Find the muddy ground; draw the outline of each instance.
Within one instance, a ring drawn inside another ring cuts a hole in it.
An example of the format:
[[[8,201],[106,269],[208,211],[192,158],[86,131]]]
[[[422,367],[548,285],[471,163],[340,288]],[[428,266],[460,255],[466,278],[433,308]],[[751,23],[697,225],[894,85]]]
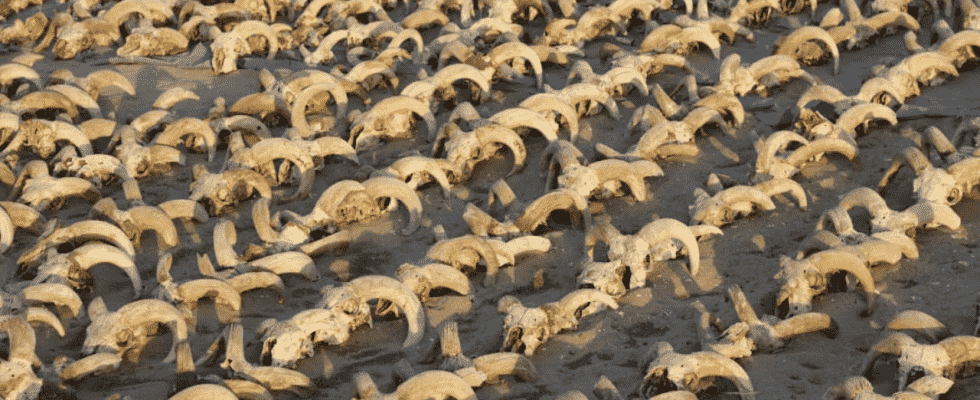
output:
[[[621,307],[585,318],[577,331],[562,332],[540,347],[532,359],[540,377],[535,383],[509,378],[476,390],[479,399],[551,399],[571,389],[589,394],[601,374],[610,378],[625,397],[637,397],[645,370],[644,356],[658,341],[666,341],[683,353],[700,350],[692,301],[698,299],[729,324],[737,320],[723,290],[728,285],[739,284],[759,314],[770,313],[779,256],[795,254],[801,240],[814,230],[818,217],[848,191],[861,185],[874,188],[896,155],[912,141],[898,133],[902,126],[924,127],[932,124],[950,134],[962,116],[980,115],[980,71],[964,70],[961,75],[908,101],[937,116],[904,120],[897,126],[875,126],[857,139],[860,149],[857,163],[834,155],[806,166],[796,179],[806,189],[810,207],[801,212],[790,198],[777,197],[777,209],[743,218],[723,228],[724,235],[701,241],[701,273],[693,279],[680,279],[676,267],[657,272],[645,288],[633,290],[621,299]],[[801,336],[774,354],[758,353],[742,363],[751,378],[758,399],[814,399],[843,378],[852,375],[891,317],[900,310],[915,309],[934,315],[956,334],[971,334],[980,277],[975,254],[980,225],[980,202],[970,197],[954,207],[964,222],[960,231],[928,230],[918,233],[919,259],[875,267],[873,273],[883,298],[870,318],[858,316],[866,298],[859,291],[819,296],[814,311],[829,313],[841,326],[835,339],[816,334]],[[418,372],[439,367],[436,327],[449,318],[458,320],[464,355],[476,356],[501,350],[503,315],[497,311],[497,299],[510,293],[531,307],[556,300],[576,288],[576,267],[583,256],[583,230],[570,224],[566,215],[557,212],[541,234],[552,241],[552,252],[521,259],[515,267],[504,269],[493,287],[481,287],[482,271],[472,277],[474,293],[470,298],[447,292],[433,298],[426,308],[429,325],[421,348],[404,351],[398,348],[406,331],[403,319],[382,319],[355,331],[347,345],[318,347],[315,356],[300,362],[297,368],[315,379],[318,399],[345,399],[354,396],[353,373],[366,370],[386,393],[395,387],[394,363],[406,357]],[[467,203],[484,204],[488,186],[508,172],[513,158],[504,150],[493,159],[479,165],[473,179],[446,200],[436,185],[423,186],[419,192],[424,205],[423,227],[407,237],[395,233],[408,220],[403,208],[374,221],[348,227],[355,238],[346,251],[315,258],[321,279],[312,283],[298,276],[286,276],[287,302],[277,305],[273,291],[246,292],[240,318],[246,329],[246,356],[255,363],[262,347],[253,329],[266,318],[284,319],[317,303],[320,288],[368,274],[392,275],[402,263],[420,261],[434,240],[433,227],[442,224],[450,238],[470,233],[461,216]],[[726,174],[744,183],[754,169],[754,141],[773,132],[772,127],[808,85],[794,80],[766,99],[753,95],[741,98],[749,118],[733,138],[714,128],[697,135],[700,156],[659,161],[666,175],[647,180],[651,199],[640,204],[628,196],[594,204],[593,211],[608,214],[623,233],[632,233],[659,216],[689,221],[688,206],[711,172]],[[224,97],[229,103],[259,90],[258,69],[297,70],[308,67],[288,52],[271,62],[250,56],[242,70],[214,77],[209,69],[187,69],[139,64],[105,64],[116,49],[89,51],[73,61],[54,61],[50,53],[34,66],[43,79],[54,69],[70,68],[78,77],[98,68],[115,68],[136,85],[135,98],[114,90],[101,99],[100,106],[123,123],[150,109],[158,93],[178,85],[195,91],[201,100],[181,103],[173,110],[180,116],[205,117],[215,97]],[[126,364],[117,372],[84,380],[74,386],[80,399],[100,399],[117,392],[145,399],[166,397],[161,387],[174,387],[174,365],[160,363],[170,346],[170,334],[157,336],[138,364]],[[831,63],[806,68],[811,74],[851,95],[882,58],[907,56],[899,31],[862,50],[841,52],[840,74],[833,76]],[[635,107],[654,102],[634,92],[618,100],[623,119],[615,121],[605,113],[582,119],[593,131],[576,142],[589,160],[595,160],[594,144],[603,143],[623,152],[640,137],[626,128]],[[139,182],[147,204],[188,197],[192,165],[205,162],[211,171],[219,170],[227,152],[221,149],[210,164],[203,154],[188,154],[187,165],[164,175]],[[745,64],[771,54],[774,41],[797,23],[812,23],[806,13],[790,17],[779,16],[756,32],[756,41],[722,45],[722,58],[737,51]],[[528,157],[524,171],[506,179],[521,201],[529,202],[543,193],[542,156],[546,140],[534,132],[526,138]],[[38,355],[46,365],[59,355],[78,358],[88,322],[85,316],[70,322],[64,339],[45,327],[38,329]],[[212,230],[220,218],[199,226],[200,242],[184,231],[172,271],[176,280],[197,277],[196,253],[211,252]],[[95,291],[82,294],[85,301],[102,295],[113,310],[133,296],[124,275],[110,266],[98,266]],[[273,206],[273,211],[287,209],[303,214],[311,211],[318,194],[338,180],[354,178],[358,167],[336,162],[317,175],[312,198]],[[515,82],[497,81],[492,89],[503,94],[502,101],[476,105],[483,117],[514,105],[535,92],[529,76]],[[360,164],[383,168],[405,151],[416,149],[428,155],[432,144],[421,138],[397,142],[360,154]],[[226,312],[205,301],[199,309],[199,331],[192,341],[193,353],[199,357],[222,329],[217,317]],[[251,224],[251,200],[227,216],[238,227],[237,251],[260,241]],[[905,169],[883,195],[893,209],[910,206],[912,174]],[[147,240],[136,261],[143,274],[145,296],[154,290],[157,253],[153,240]],[[947,399],[980,399],[980,378],[958,378]],[[85,218],[89,211],[87,202],[72,199],[62,210],[48,214],[69,223]],[[717,79],[719,63],[705,50],[689,57],[711,84]],[[882,362],[872,380],[878,393],[891,394],[897,387],[892,368]],[[705,399],[738,398],[734,385],[723,382],[698,397]],[[563,88],[569,68],[553,65],[545,68],[547,85]],[[6,256],[12,259],[35,242],[32,235],[20,234]],[[406,62],[399,66],[400,88],[415,80],[418,67]],[[675,71],[650,79],[670,91],[684,76]],[[119,186],[109,186],[103,194],[126,204]],[[526,25],[533,37],[543,30],[541,18]],[[919,37],[928,38],[932,17],[925,17]],[[543,270],[545,286],[535,289],[532,276]],[[223,374],[216,366],[198,369],[198,375]],[[374,100],[392,95],[391,88],[372,91]],[[446,121],[451,104],[436,115],[439,125]],[[600,73],[609,66],[594,58],[588,60]],[[868,216],[853,213],[859,230]],[[7,62],[20,51],[12,49],[0,61]],[[816,15],[821,17],[831,6],[823,3]],[[388,14],[404,16],[404,4]],[[351,108],[368,109],[354,97]],[[599,42],[587,46],[586,52],[593,55]],[[663,12],[660,19],[667,22],[675,13]],[[95,142],[96,152],[107,143]]]

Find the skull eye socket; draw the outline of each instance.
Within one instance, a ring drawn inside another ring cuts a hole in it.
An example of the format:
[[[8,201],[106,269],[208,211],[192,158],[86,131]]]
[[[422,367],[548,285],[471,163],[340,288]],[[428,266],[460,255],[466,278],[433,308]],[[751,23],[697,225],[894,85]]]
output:
[[[946,198],[947,202],[951,205],[957,204],[962,198],[962,193],[959,188],[952,188],[949,192]]]

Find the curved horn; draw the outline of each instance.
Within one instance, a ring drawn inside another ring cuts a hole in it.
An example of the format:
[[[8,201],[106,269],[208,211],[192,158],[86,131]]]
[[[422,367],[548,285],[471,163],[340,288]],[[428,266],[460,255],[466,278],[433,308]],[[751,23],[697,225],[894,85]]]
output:
[[[777,152],[785,150],[790,143],[799,143],[805,145],[810,142],[802,136],[794,132],[785,130],[775,132],[768,136],[757,149],[756,172],[759,173],[770,170],[776,156]]]
[[[682,121],[689,126],[692,131],[696,131],[703,128],[707,124],[712,122],[718,125],[721,130],[728,136],[735,136],[735,131],[731,129],[722,116],[720,112],[712,108],[704,107],[699,107],[689,111]]]
[[[692,230],[689,226],[675,219],[667,218],[660,218],[645,225],[636,235],[653,245],[666,240],[679,240],[687,250],[690,267],[690,272],[692,276],[696,276],[699,272],[700,266],[700,250],[697,239]]]
[[[259,173],[250,169],[234,169],[232,170],[228,170],[222,173],[227,183],[230,182],[232,187],[238,187],[239,184],[246,184],[258,192],[261,197],[272,198],[272,190],[270,185],[266,179]]]
[[[904,165],[908,165],[914,171],[917,176],[922,174],[922,172],[929,168],[933,168],[927,157],[918,149],[914,147],[906,147],[893,162],[880,181],[877,188],[878,192],[883,191],[888,182],[895,173]]]
[[[411,289],[397,280],[386,276],[378,275],[370,275],[354,279],[346,284],[357,296],[365,301],[369,299],[382,299],[390,301],[404,311],[408,323],[408,333],[402,347],[412,347],[420,343],[423,335],[426,323],[424,311],[420,302]]]
[[[500,266],[500,262],[496,254],[490,244],[482,237],[474,235],[467,235],[451,239],[440,241],[430,247],[425,258],[453,265],[454,260],[461,250],[470,249],[477,252],[487,265],[487,281],[491,283],[494,280]]]
[[[27,94],[15,101],[7,104],[10,110],[20,115],[26,112],[31,112],[48,108],[52,108],[64,110],[73,121],[78,117],[78,109],[74,102],[67,96],[52,90],[38,90]]]
[[[241,308],[242,299],[239,293],[234,287],[219,279],[204,278],[193,280],[180,284],[177,290],[182,301],[186,303],[196,303],[199,299],[207,297],[213,297],[216,303],[221,304],[228,307],[237,313]]]
[[[121,307],[116,313],[118,317],[117,322],[118,326],[129,327],[141,326],[151,322],[166,324],[170,327],[174,337],[170,355],[163,362],[171,362],[176,356],[175,351],[179,343],[186,341],[188,337],[188,327],[181,314],[175,307],[161,300],[149,299],[144,299],[131,302]],[[95,350],[84,346],[83,353],[90,354]]]
[[[307,254],[297,251],[290,251],[278,253],[255,260],[248,264],[252,267],[273,272],[279,275],[288,274],[298,274],[303,276],[310,281],[317,281],[320,275],[316,269],[314,261]]]
[[[579,131],[579,125],[578,114],[574,107],[555,95],[544,93],[539,93],[531,96],[522,101],[519,106],[539,113],[548,112],[555,112],[565,119],[568,125],[569,132],[571,133],[573,142]]]
[[[854,207],[859,206],[863,207],[870,213],[872,218],[889,212],[890,210],[885,201],[878,193],[871,189],[866,187],[860,187],[850,191],[839,201],[838,206],[847,212]]]
[[[916,221],[916,226],[939,224],[953,230],[959,229],[961,225],[961,220],[959,216],[950,206],[929,201],[924,202],[920,202],[906,209],[903,213],[909,213],[913,215]]]
[[[198,222],[206,222],[209,218],[207,211],[200,203],[187,199],[175,199],[161,203],[157,206],[172,219],[192,220]]]
[[[172,9],[166,6],[162,3],[142,4],[145,3],[137,0],[124,0],[114,5],[103,15],[102,19],[110,23],[112,26],[117,27],[127,20],[131,13],[138,13],[143,19],[152,19],[158,21],[161,19],[155,17],[161,15],[167,20],[173,20],[175,16]]]
[[[223,219],[215,225],[213,233],[213,247],[218,265],[222,267],[232,267],[241,263],[240,257],[235,251],[233,247],[237,240],[237,232],[233,222],[227,219]]]
[[[4,210],[0,210],[0,254],[5,253],[10,248],[13,243],[15,228],[14,224],[9,214]]]
[[[956,33],[942,41],[939,45],[938,52],[953,60],[961,59],[961,49],[971,47],[980,46],[980,32],[970,29],[965,29]]]
[[[805,162],[816,155],[822,153],[836,152],[842,155],[852,161],[857,154],[857,147],[849,142],[842,139],[832,138],[823,138],[808,143],[792,152],[786,159],[786,163],[798,168]]]
[[[838,74],[840,54],[837,47],[837,43],[827,30],[816,26],[804,26],[797,29],[789,35],[785,37],[777,47],[775,54],[785,55],[795,59],[798,49],[807,42],[814,40],[821,42],[828,48],[832,55],[834,60],[834,74]]]
[[[487,380],[494,381],[498,376],[509,375],[515,375],[525,382],[533,382],[537,380],[537,372],[533,363],[522,354],[507,352],[500,352],[481,356],[473,359],[474,367],[479,371],[487,375]]]
[[[712,376],[725,378],[735,383],[743,400],[750,400],[755,398],[753,387],[748,375],[742,367],[736,362],[718,353],[707,351],[693,353],[696,358],[698,367],[698,375],[702,377],[710,377]]]
[[[647,195],[647,188],[642,175],[637,173],[637,167],[632,163],[620,160],[609,159],[595,162],[589,165],[599,179],[599,185],[609,181],[619,181],[625,183],[630,189],[637,201],[642,202],[646,201]],[[662,170],[660,175],[663,175]]]
[[[423,209],[421,201],[417,193],[405,182],[398,179],[387,177],[375,177],[363,182],[363,186],[370,196],[377,200],[386,197],[392,200],[400,200],[409,212],[409,220],[402,232],[403,235],[408,235],[417,230],[421,223]]]
[[[499,66],[504,62],[516,58],[523,58],[531,63],[534,72],[536,77],[538,90],[543,90],[543,72],[540,60],[534,50],[525,44],[519,41],[512,41],[494,47],[487,55],[487,58],[495,70]]]
[[[274,400],[273,395],[265,387],[258,383],[241,379],[223,379],[222,384],[233,392],[238,399],[247,400]]]
[[[454,373],[445,371],[433,370],[420,373],[410,378],[398,386],[395,392],[395,398],[407,400],[422,400],[432,398],[446,398],[451,397],[461,400],[477,400],[476,395],[470,385],[462,378]]]
[[[518,134],[511,129],[501,125],[488,125],[477,128],[475,135],[481,144],[497,143],[502,144],[508,148],[514,154],[514,166],[507,176],[511,176],[516,174],[522,170],[527,156],[527,151],[523,141]]]
[[[297,129],[301,137],[305,139],[310,137],[313,133],[306,119],[306,106],[315,98],[326,92],[330,93],[337,105],[337,108],[334,116],[339,121],[345,119],[348,103],[348,98],[345,90],[337,84],[332,82],[326,82],[308,86],[301,91],[294,101],[291,110],[291,122],[293,127]]]
[[[64,84],[60,84],[56,85],[50,85],[44,89],[61,93],[70,98],[77,106],[86,110],[91,118],[102,118],[102,112],[97,101],[86,92],[75,86]]]
[[[162,210],[157,207],[147,206],[137,206],[128,210],[130,220],[137,228],[141,232],[148,230],[153,230],[160,239],[170,248],[176,247],[180,242],[175,226],[171,218]]]
[[[255,34],[264,36],[267,40],[269,48],[267,59],[274,59],[279,49],[279,44],[278,39],[275,33],[272,29],[270,25],[264,22],[253,20],[247,20],[236,25],[232,32],[240,35],[244,40]]]
[[[60,319],[50,311],[48,309],[41,307],[29,307],[23,312],[23,317],[27,322],[35,324],[42,323],[46,324],[57,333],[60,337],[64,337],[66,331]]]
[[[912,338],[905,334],[900,332],[893,332],[873,345],[866,355],[861,365],[856,372],[862,376],[867,376],[873,366],[875,361],[880,357],[884,355],[891,355],[900,356],[904,347],[918,345]]]
[[[260,198],[253,203],[252,214],[253,224],[257,233],[262,241],[266,243],[276,243],[278,240],[280,235],[272,226],[270,216],[269,205],[270,199],[266,198]]]
[[[538,198],[526,207],[521,215],[514,223],[517,228],[523,232],[531,232],[546,221],[551,212],[558,210],[574,209],[582,214],[586,230],[591,223],[591,214],[588,207],[588,201],[583,197],[577,193],[569,189],[558,189],[550,192]]]
[[[0,331],[5,332],[10,343],[8,361],[24,361],[33,364],[40,363],[35,353],[36,347],[36,335],[33,329],[27,321],[20,317],[8,315],[0,318]]]
[[[66,382],[70,382],[79,380],[90,375],[97,375],[118,369],[122,361],[121,355],[114,353],[96,353],[83,358],[70,364],[60,372],[59,376]]]
[[[878,292],[875,287],[875,282],[864,262],[856,256],[850,253],[834,250],[832,249],[819,252],[812,255],[807,259],[822,274],[827,274],[842,271],[852,274],[865,291],[868,297],[868,305],[864,313],[867,315],[873,310],[875,296]]]
[[[73,317],[77,317],[81,311],[82,305],[82,301],[76,292],[66,285],[55,283],[40,283],[30,285],[21,290],[20,295],[26,305],[30,306],[48,303],[54,304],[60,308],[67,308]]]
[[[835,124],[851,135],[855,136],[856,127],[870,121],[870,119],[883,119],[887,121],[892,125],[898,124],[897,116],[894,110],[884,105],[876,103],[862,103],[847,109],[837,120]]]
[[[564,296],[559,302],[558,307],[566,313],[577,318],[585,317],[587,315],[579,315],[579,310],[590,303],[596,302],[604,305],[613,310],[618,309],[618,304],[614,298],[604,292],[594,289],[578,289]]]
[[[539,114],[527,109],[518,107],[514,107],[498,112],[489,118],[490,121],[507,127],[512,129],[520,126],[532,128],[539,132],[550,142],[558,141],[558,125],[552,120],[548,120]]]
[[[0,205],[11,220],[12,224],[16,227],[26,229],[31,232],[38,235],[42,233],[47,222],[46,218],[36,210],[24,204],[8,201],[0,201]]]
[[[797,109],[803,109],[809,102],[820,100],[832,104],[836,104],[850,99],[850,97],[845,95],[838,89],[834,86],[822,83],[814,84],[802,94],[796,103]]]
[[[7,86],[13,83],[19,79],[24,79],[32,82],[39,88],[43,86],[41,83],[40,76],[32,67],[18,63],[13,62],[0,65],[0,84]]]
[[[161,93],[153,104],[153,109],[165,110],[169,110],[178,103],[189,100],[198,101],[200,100],[199,96],[194,92],[188,89],[181,87],[174,87]]]
[[[283,304],[285,297],[285,285],[281,277],[274,273],[265,271],[260,271],[256,272],[249,272],[238,275],[228,279],[226,281],[234,290],[240,294],[251,290],[263,288],[271,288],[278,294],[279,304]]]
[[[716,194],[717,198],[724,203],[730,205],[741,202],[749,202],[757,206],[762,209],[767,211],[775,209],[775,205],[765,192],[755,187],[741,185],[737,185],[724,190]]]
[[[131,280],[134,291],[134,298],[139,298],[142,294],[142,286],[140,274],[134,262],[132,257],[116,247],[100,243],[88,243],[71,252],[71,257],[78,265],[82,269],[87,271],[92,267],[98,264],[105,263],[111,263],[121,269]]]
[[[905,310],[895,315],[888,324],[885,329],[891,331],[911,330],[925,336],[931,343],[935,343],[953,335],[946,326],[930,315],[917,310]]]
[[[323,158],[335,155],[345,158],[359,165],[360,162],[354,148],[346,141],[338,137],[324,136],[314,140],[312,152],[315,156]]]
[[[466,79],[471,81],[479,87],[482,93],[486,94],[490,92],[490,82],[482,71],[471,65],[463,63],[456,63],[441,68],[433,75],[433,79],[438,82],[438,86],[452,85],[456,81],[460,79]]]
[[[803,211],[805,211],[807,207],[807,198],[806,193],[798,182],[790,179],[782,178],[776,178],[760,183],[754,186],[770,197],[784,193],[788,193],[796,199],[799,208]]]
[[[887,94],[894,98],[899,104],[903,104],[906,97],[903,91],[893,82],[887,79],[880,77],[875,77],[864,82],[858,94],[855,95],[854,98],[861,101],[871,102],[876,99],[882,94]]]
[[[462,272],[448,265],[440,263],[432,263],[417,267],[407,264],[411,268],[400,267],[395,276],[408,286],[416,290],[416,294],[421,295],[428,296],[428,293],[417,293],[419,277],[426,279],[431,286],[426,289],[431,289],[441,287],[448,288],[464,296],[469,295],[471,289],[469,280]]]
[[[823,313],[810,312],[799,314],[775,324],[774,328],[778,336],[782,341],[800,335],[815,332],[820,332],[832,339],[837,337],[839,329],[838,323],[831,317]]]
[[[224,386],[213,384],[198,384],[179,391],[172,396],[167,400],[190,400],[207,398],[213,400],[236,400],[240,398],[232,391]]]
[[[193,134],[202,139],[207,147],[208,155],[208,161],[212,160],[214,155],[217,138],[215,133],[208,122],[195,117],[185,117],[169,125],[154,139],[153,144],[160,144],[173,147],[177,147],[183,137],[189,134]]]
[[[94,240],[99,240],[111,243],[125,252],[131,258],[135,257],[136,252],[131,242],[126,234],[116,226],[108,222],[96,220],[85,220],[73,224],[67,227],[57,229],[49,236],[41,240],[39,244],[34,248],[41,248],[42,251],[49,246],[55,246],[69,242],[84,242]],[[34,249],[24,253],[26,255],[34,251]]]
[[[907,13],[900,11],[886,11],[877,13],[866,19],[866,24],[874,30],[879,31],[886,26],[892,27],[897,26],[901,26],[912,31],[920,31],[920,25],[917,20]]]

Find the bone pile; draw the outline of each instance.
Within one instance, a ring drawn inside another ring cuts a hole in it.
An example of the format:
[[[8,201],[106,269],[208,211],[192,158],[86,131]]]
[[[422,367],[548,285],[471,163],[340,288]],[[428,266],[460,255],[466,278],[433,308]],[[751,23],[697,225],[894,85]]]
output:
[[[830,299],[861,294],[857,316],[875,337],[847,372],[814,383],[825,399],[936,398],[955,391],[980,360],[980,325],[959,334],[922,310],[898,310],[884,282],[889,272],[920,259],[921,237],[963,239],[966,223],[952,206],[973,195],[980,180],[980,116],[959,115],[947,133],[923,119],[948,115],[906,103],[978,66],[980,8],[972,1],[842,0],[837,4],[788,0],[447,1],[443,0],[240,0],[233,2],[174,0],[71,1],[13,0],[0,4],[0,44],[21,52],[0,67],[0,179],[8,191],[0,206],[0,333],[10,347],[0,365],[0,398],[9,399],[69,398],[86,392],[125,399],[122,388],[163,379],[170,399],[355,398],[359,399],[502,398],[619,399],[780,398],[759,388],[749,357],[837,341],[846,349]],[[171,62],[204,50],[216,79],[231,79],[252,61],[291,68],[256,68],[261,92],[201,105],[198,115],[184,115],[178,104],[201,103],[199,93],[179,86],[163,91],[144,113],[128,119],[106,106],[111,95],[138,96],[133,82],[110,66],[81,75],[63,67],[41,76],[48,62],[104,56],[107,48],[126,63]],[[761,244],[758,256],[777,282],[738,277],[719,249],[741,226],[775,224],[781,218],[816,225],[793,250]],[[877,63],[852,95],[827,82],[858,71],[843,60],[849,52],[896,42],[898,34],[908,54]],[[354,277],[328,266],[367,250],[362,238],[372,233],[418,257],[362,267]],[[590,364],[589,349],[555,350],[591,333],[615,349],[616,384],[602,372],[575,373],[570,364]],[[326,348],[373,361],[315,374],[308,367]],[[812,179],[821,167],[833,181],[869,171],[878,181],[836,193]],[[667,275],[679,298],[651,305],[638,300]],[[296,311],[270,317],[247,306],[270,294]],[[910,145],[876,159],[861,158],[874,141],[900,138]],[[447,302],[497,305],[493,315],[444,314]],[[771,55],[753,61],[731,51],[737,43],[771,47]],[[688,324],[684,335],[643,341],[657,325]],[[120,270],[129,283],[107,290],[105,263]],[[171,335],[159,360],[140,356],[165,334]],[[681,197],[657,198],[671,182],[687,182]],[[200,302],[213,302],[218,321],[201,321]],[[116,305],[99,295],[122,291],[129,301]],[[572,381],[592,387],[592,396],[560,385]],[[898,366],[893,378],[878,376],[889,360]],[[384,346],[405,319],[398,346]],[[487,347],[475,331],[492,331],[496,336]],[[901,197],[913,200],[899,210],[888,204]],[[717,163],[703,175],[687,167]],[[731,149],[754,151],[754,163]],[[650,307],[668,311],[658,324]],[[775,108],[783,117],[762,121]]]

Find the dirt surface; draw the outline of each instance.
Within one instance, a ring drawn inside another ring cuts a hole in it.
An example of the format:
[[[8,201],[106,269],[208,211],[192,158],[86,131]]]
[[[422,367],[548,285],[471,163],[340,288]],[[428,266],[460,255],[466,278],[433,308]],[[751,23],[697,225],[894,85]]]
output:
[[[810,207],[801,212],[790,198],[776,197],[776,210],[742,218],[722,228],[724,235],[701,241],[701,272],[691,279],[674,266],[654,273],[647,287],[633,290],[619,300],[620,309],[602,311],[583,320],[577,330],[559,333],[539,348],[532,358],[540,379],[532,383],[509,377],[475,390],[480,399],[552,399],[569,390],[579,390],[593,398],[592,386],[605,374],[627,398],[636,398],[645,373],[645,356],[657,342],[666,341],[682,354],[700,350],[692,300],[700,300],[727,325],[738,320],[724,293],[727,285],[739,284],[758,314],[771,314],[780,255],[795,255],[800,241],[814,230],[818,217],[848,191],[861,185],[874,188],[896,155],[913,141],[899,134],[900,127],[934,125],[950,135],[962,116],[980,115],[980,77],[969,63],[959,76],[908,101],[928,116],[903,120],[898,126],[876,125],[857,139],[860,149],[857,163],[835,155],[807,165],[796,179],[807,192]],[[881,296],[872,316],[860,317],[866,298],[860,291],[819,295],[813,311],[827,313],[841,325],[836,339],[814,334],[799,336],[775,354],[757,353],[741,363],[751,379],[757,399],[816,399],[834,384],[853,374],[894,313],[909,309],[924,311],[942,321],[955,335],[972,334],[980,272],[976,258],[976,239],[980,233],[980,202],[969,197],[954,207],[964,223],[960,230],[921,230],[915,239],[921,257],[872,268]],[[382,318],[353,332],[348,344],[317,347],[315,356],[300,361],[297,369],[315,379],[316,398],[345,399],[354,396],[353,374],[368,371],[384,393],[395,390],[395,363],[407,358],[416,371],[436,369],[440,363],[437,327],[450,318],[458,321],[464,355],[476,356],[501,350],[503,314],[497,311],[497,299],[509,293],[530,307],[557,300],[576,288],[577,266],[584,255],[582,230],[558,212],[540,233],[552,242],[552,251],[518,260],[517,266],[502,269],[496,285],[482,287],[483,271],[472,274],[473,294],[437,293],[426,306],[426,337],[418,348],[403,350],[399,347],[406,333],[404,318]],[[402,207],[378,219],[347,227],[355,239],[345,251],[315,258],[321,280],[312,283],[299,276],[285,276],[287,299],[281,306],[270,289],[244,293],[241,315],[247,341],[246,358],[256,363],[262,348],[254,329],[266,318],[285,319],[318,303],[320,288],[370,274],[393,275],[402,263],[421,261],[434,240],[433,228],[441,224],[450,238],[470,233],[462,217],[467,202],[484,205],[490,184],[506,175],[514,157],[503,150],[494,158],[479,165],[472,180],[456,189],[453,197],[444,198],[437,184],[423,186],[418,192],[425,208],[422,228],[405,237],[397,233],[409,218]],[[755,165],[754,140],[766,136],[808,85],[798,79],[780,87],[769,99],[752,95],[742,98],[748,121],[730,138],[717,129],[697,133],[700,156],[657,161],[665,176],[647,180],[650,198],[641,204],[626,196],[592,204],[593,211],[607,214],[622,233],[633,233],[660,216],[689,222],[688,207],[711,172],[725,174],[745,184]],[[178,85],[195,91],[201,100],[179,103],[174,114],[203,118],[217,96],[232,102],[259,90],[258,69],[297,71],[308,67],[288,51],[272,62],[249,56],[242,70],[217,77],[208,69],[183,69],[163,66],[104,64],[115,48],[85,52],[75,60],[55,61],[49,51],[35,66],[45,82],[49,72],[66,67],[80,77],[95,69],[114,68],[136,85],[135,98],[114,89],[100,100],[103,112],[111,112],[123,123],[151,109],[154,98],[165,90]],[[73,384],[79,399],[99,399],[115,393],[132,394],[134,399],[165,398],[179,384],[172,364],[160,363],[170,347],[171,334],[158,335],[137,364],[125,364],[117,371]],[[882,58],[907,56],[899,31],[862,50],[841,52],[840,74],[833,76],[831,63],[804,68],[814,76],[852,95]],[[212,253],[212,230],[223,217],[234,222],[238,232],[236,249],[240,254],[249,243],[262,243],[253,229],[250,200],[229,214],[213,218],[199,227],[200,242],[180,228],[182,241],[172,269],[176,281],[199,276],[195,254]],[[617,100],[623,119],[613,121],[606,112],[580,119],[593,130],[575,143],[591,161],[598,159],[593,146],[601,142],[623,152],[640,138],[626,127],[635,108],[654,101],[634,91]],[[219,171],[227,153],[222,148],[209,164],[204,154],[188,153],[186,165],[167,174],[139,181],[147,204],[188,197],[192,164],[205,163],[210,171]],[[789,17],[777,16],[767,26],[755,30],[755,42],[723,43],[721,57],[738,52],[745,64],[771,54],[774,41],[797,24],[811,24],[807,13]],[[521,201],[528,203],[544,192],[541,155],[547,141],[537,133],[524,136],[529,155],[523,172],[505,179]],[[47,365],[58,355],[79,358],[88,320],[84,315],[67,323],[68,333],[60,338],[49,328],[37,327],[38,357]],[[112,266],[98,266],[94,291],[81,294],[85,302],[102,295],[111,311],[130,301],[132,293],[125,276]],[[358,166],[336,162],[317,174],[311,198],[275,205],[272,209],[310,213],[319,194],[335,182],[356,177]],[[359,153],[361,164],[381,169],[411,149],[428,155],[432,145],[420,134],[418,139],[386,143],[380,149]],[[495,81],[492,89],[502,94],[500,100],[475,105],[483,117],[515,105],[535,92],[529,75],[513,82]],[[191,340],[193,355],[200,356],[222,330],[218,318],[228,312],[205,301],[198,310],[198,330]],[[153,240],[145,240],[136,260],[144,282],[144,298],[154,290],[157,253]],[[911,205],[911,172],[904,170],[883,194],[890,207],[899,210]],[[947,400],[980,399],[980,379],[967,376],[957,379]],[[880,362],[871,379],[878,394],[892,394],[897,388],[893,367]],[[706,51],[696,51],[689,58],[710,84],[717,80],[720,64]],[[90,208],[84,200],[71,200],[64,208],[46,215],[69,223],[86,218]],[[722,381],[698,397],[704,399],[739,398],[735,385]],[[568,66],[547,65],[545,82],[555,89],[565,86]],[[20,233],[6,256],[11,260],[35,243],[34,236]],[[406,62],[398,66],[400,89],[414,81],[419,67]],[[650,79],[670,92],[685,75],[674,71]],[[121,188],[108,185],[102,194],[125,206]],[[539,17],[525,27],[532,37],[541,33],[545,22]],[[227,375],[216,365],[197,369],[198,376]],[[919,38],[930,38],[931,17],[924,17]],[[435,114],[439,125],[448,120],[449,103]],[[375,101],[393,94],[390,88],[370,92]],[[600,73],[609,67],[599,59],[586,59]],[[535,289],[534,275],[543,270],[544,286]],[[405,14],[404,4],[388,12],[394,18]],[[868,216],[852,212],[860,230]],[[659,12],[660,21],[669,21],[677,12]],[[352,96],[351,109],[369,109]],[[12,21],[35,12],[29,9],[8,19]],[[0,62],[7,62],[20,51],[12,49]],[[586,46],[586,54],[594,54],[598,41]],[[832,6],[820,4],[818,19]],[[634,43],[639,43],[640,28],[633,28]],[[287,126],[273,127],[273,135],[281,134]],[[95,142],[96,151],[106,148],[104,140]],[[291,398],[292,394],[276,392],[276,398]]]

